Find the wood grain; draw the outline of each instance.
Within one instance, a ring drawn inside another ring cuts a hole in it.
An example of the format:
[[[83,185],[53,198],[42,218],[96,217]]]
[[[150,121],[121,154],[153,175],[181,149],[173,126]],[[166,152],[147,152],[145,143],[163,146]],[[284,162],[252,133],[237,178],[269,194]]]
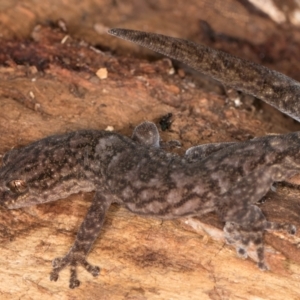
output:
[[[272,108],[253,99],[238,107],[226,97],[222,88],[213,81],[179,66],[174,66],[168,59],[148,60],[149,54],[94,30],[94,25],[128,27],[159,32],[189,38],[201,37],[207,44],[256,61],[293,76],[300,66],[296,51],[299,41],[295,27],[285,31],[263,15],[252,13],[236,1],[225,1],[228,8],[216,23],[212,21],[221,8],[217,5],[213,8],[206,2],[193,1],[188,5],[183,1],[163,1],[155,7],[151,1],[126,1],[122,4],[114,1],[84,1],[76,8],[78,1],[54,1],[50,4],[46,2],[22,1],[1,1],[0,24],[5,39],[1,41],[0,58],[0,154],[4,153],[13,147],[18,147],[51,134],[86,128],[103,129],[111,126],[120,133],[130,135],[135,125],[145,120],[158,122],[165,114],[173,113],[171,129],[161,133],[163,140],[179,139],[183,145],[180,153],[192,145],[211,142],[246,140],[255,136],[300,130],[300,125]],[[79,194],[57,202],[19,210],[0,210],[0,251],[1,299],[217,299],[300,299],[300,279],[299,233],[292,238],[282,234],[266,233],[267,259],[271,272],[261,272],[250,258],[244,261],[237,257],[234,249],[224,244],[221,231],[223,224],[212,214],[202,218],[176,221],[162,221],[138,217],[115,205],[110,209],[102,232],[87,259],[102,268],[99,278],[93,278],[83,270],[78,271],[82,285],[77,290],[68,290],[69,272],[63,271],[57,283],[48,281],[52,259],[65,253],[73,243],[78,228],[84,217],[92,198],[92,194]],[[270,191],[261,207],[270,221],[288,220],[300,228],[299,189],[281,184],[275,193]],[[249,17],[245,23],[227,23],[230,4]],[[214,39],[199,27],[199,16],[195,7],[199,9],[216,30]],[[70,30],[67,34],[54,26],[34,26],[50,20],[54,22],[64,17]],[[107,68],[107,78],[101,80],[96,74],[100,68]],[[249,31],[258,33],[259,40],[252,41]],[[277,33],[278,44],[272,44]],[[217,34],[223,29],[224,37]],[[135,53],[131,58],[127,53]]]

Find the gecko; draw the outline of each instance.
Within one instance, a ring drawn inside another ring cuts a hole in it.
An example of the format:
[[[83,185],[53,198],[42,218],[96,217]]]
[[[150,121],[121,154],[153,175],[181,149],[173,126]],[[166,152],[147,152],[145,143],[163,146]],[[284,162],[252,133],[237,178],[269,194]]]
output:
[[[89,264],[86,258],[102,227],[106,213],[112,203],[119,203],[135,214],[159,218],[164,220],[192,216],[198,216],[210,212],[216,212],[225,223],[224,231],[227,242],[234,245],[239,255],[247,258],[247,247],[253,244],[256,250],[259,269],[267,269],[264,258],[263,236],[264,230],[285,230],[291,234],[296,232],[295,226],[288,223],[276,223],[267,221],[259,207],[255,205],[268,191],[273,182],[285,180],[300,171],[300,133],[264,137],[245,142],[237,143],[215,151],[211,148],[200,145],[190,149],[182,156],[165,151],[159,144],[159,133],[154,123],[145,122],[136,127],[131,138],[112,132],[97,130],[81,130],[69,133],[47,137],[22,148],[9,151],[3,158],[3,165],[0,169],[0,205],[6,208],[13,209],[59,200],[77,192],[95,192],[93,200],[85,218],[78,231],[75,242],[66,255],[61,258],[55,258],[52,263],[53,269],[50,275],[51,280],[56,281],[61,270],[69,265],[71,274],[69,284],[70,288],[78,287],[80,283],[77,277],[77,266],[81,265],[94,276],[99,275],[100,267]]]
[[[258,267],[263,270],[267,269],[264,257],[263,235],[265,230],[283,230],[295,235],[296,229],[293,224],[271,222],[267,220],[256,203],[266,194],[274,182],[283,181],[300,172],[300,132],[257,138],[249,141],[236,143],[199,145],[188,149],[183,156],[168,152],[160,145],[160,138],[158,130],[154,123],[144,122],[135,128],[131,138],[117,133],[100,130],[83,130],[46,137],[21,148],[11,150],[3,156],[2,165],[0,169],[0,204],[3,208],[14,209],[55,201],[79,192],[94,192],[94,197],[86,216],[79,228],[76,238],[68,253],[64,256],[53,260],[50,280],[57,281],[62,270],[68,267],[70,271],[69,288],[77,288],[80,284],[77,273],[77,266],[82,266],[94,276],[99,276],[100,268],[87,262],[87,256],[103,225],[106,213],[112,203],[118,203],[137,215],[155,217],[165,220],[193,216],[200,216],[209,212],[215,212],[224,223],[224,233],[226,241],[235,246],[238,256],[247,257],[247,250],[252,244],[256,252]]]

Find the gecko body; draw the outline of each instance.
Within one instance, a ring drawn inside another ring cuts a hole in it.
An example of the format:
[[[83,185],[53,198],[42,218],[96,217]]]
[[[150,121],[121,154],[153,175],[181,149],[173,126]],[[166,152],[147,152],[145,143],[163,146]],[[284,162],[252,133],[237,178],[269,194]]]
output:
[[[208,212],[216,212],[225,223],[224,232],[228,242],[234,244],[240,255],[247,256],[247,248],[251,243],[255,245],[259,267],[265,269],[263,246],[263,230],[285,230],[293,234],[296,230],[294,226],[288,223],[280,224],[267,221],[259,208],[255,205],[267,192],[274,181],[282,181],[300,171],[300,157],[299,153],[300,133],[265,137],[242,143],[235,143],[231,146],[206,152],[207,147],[199,145],[188,150],[186,155],[180,156],[164,151],[157,143],[160,135],[154,123],[144,122],[136,128],[131,138],[105,131],[85,130],[47,137],[20,149],[13,150],[4,156],[3,165],[0,169],[0,202],[2,206],[11,209],[54,201],[81,191],[95,191],[94,198],[86,216],[78,231],[75,242],[65,257],[54,259],[50,279],[56,281],[61,270],[69,265],[71,272],[70,287],[75,289],[79,284],[76,268],[80,264],[95,277],[99,274],[100,269],[87,263],[86,256],[98,235],[103,224],[106,212],[112,203],[120,203],[135,214],[167,219],[191,216],[199,216]],[[197,156],[201,152],[201,159]]]

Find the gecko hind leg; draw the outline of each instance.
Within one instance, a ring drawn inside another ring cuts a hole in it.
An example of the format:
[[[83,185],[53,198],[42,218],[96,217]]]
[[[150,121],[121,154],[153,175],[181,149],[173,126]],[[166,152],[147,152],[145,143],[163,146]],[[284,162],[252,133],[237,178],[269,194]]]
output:
[[[263,229],[255,232],[246,230],[236,223],[232,222],[227,222],[223,229],[226,242],[234,246],[236,250],[238,256],[244,259],[248,258],[249,252],[249,248],[252,248],[256,255],[256,259],[258,264],[258,267],[263,270],[267,270],[268,269],[265,263],[264,258],[263,232]]]
[[[272,230],[276,231],[283,230],[292,235],[296,233],[296,228],[294,225],[287,223],[282,223],[270,222],[266,221],[264,215],[257,206],[253,206],[257,212],[260,216],[261,221],[261,229],[255,228],[252,232],[250,227],[244,228],[238,224],[231,222],[226,222],[226,225],[224,227],[224,231],[225,239],[227,243],[233,245],[236,249],[237,255],[245,260],[248,256],[249,248],[252,248],[256,255],[257,262],[258,266],[261,270],[269,270],[264,260],[264,245],[263,240],[264,230]]]
[[[255,256],[255,260],[257,261],[258,267],[262,270],[269,270],[265,262],[264,253],[263,230],[259,230],[255,232],[253,231],[242,228],[240,225],[232,222],[227,222],[224,228],[224,233],[226,242],[234,246],[236,250],[238,256],[245,259],[249,256],[249,252],[251,248]]]
[[[275,181],[281,181],[295,174],[296,170],[287,169],[279,165],[266,166],[256,170],[241,179],[229,190],[222,195],[222,199],[218,204],[218,212],[220,216],[225,222],[224,231],[226,242],[235,246],[238,255],[247,258],[250,246],[254,249],[259,268],[263,270],[268,270],[264,260],[264,251],[263,236],[265,230],[284,230],[291,234],[296,233],[296,228],[294,225],[287,223],[268,222],[265,217],[260,208],[254,204],[266,194],[270,188],[271,184]]]

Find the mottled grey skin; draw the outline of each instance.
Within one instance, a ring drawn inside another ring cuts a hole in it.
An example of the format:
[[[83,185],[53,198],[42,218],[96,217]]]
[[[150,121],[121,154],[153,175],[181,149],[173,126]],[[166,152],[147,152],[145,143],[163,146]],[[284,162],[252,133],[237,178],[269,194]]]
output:
[[[234,143],[233,145],[211,153],[205,159],[191,159],[188,154],[182,157],[167,152],[157,146],[159,135],[154,123],[147,122],[137,126],[131,139],[113,132],[90,130],[83,130],[45,138],[20,149],[8,152],[3,159],[3,165],[0,169],[0,204],[11,209],[54,201],[81,191],[95,191],[95,196],[86,217],[80,227],[75,241],[69,252],[62,258],[55,258],[50,279],[56,281],[61,270],[67,266],[71,268],[70,287],[75,289],[80,283],[77,277],[76,266],[81,265],[94,276],[98,276],[100,269],[96,266],[92,266],[86,261],[86,257],[102,226],[106,212],[113,202],[122,204],[133,213],[167,219],[201,215],[208,212],[216,212],[225,223],[224,231],[227,241],[235,245],[239,254],[246,257],[248,245],[254,244],[256,248],[259,268],[266,269],[263,250],[263,232],[268,229],[283,229],[295,234],[295,226],[288,224],[278,224],[267,221],[259,208],[255,205],[267,192],[274,181],[282,181],[300,171],[300,132],[276,136],[269,136],[242,143]]]
[[[194,146],[186,150],[185,155],[187,158],[189,162],[191,162],[201,160],[205,158],[211,154],[211,153],[216,152],[230,146],[232,146],[235,144],[239,144],[239,142],[224,142],[222,143],[213,143],[205,144]]]
[[[117,28],[113,28],[108,31],[109,34],[125,39],[180,61],[197,70],[204,74],[209,75],[224,84],[224,85],[254,96],[266,102],[275,107],[284,113],[299,121],[300,121],[300,83],[280,73],[249,61],[238,58],[224,52],[209,48],[203,45],[194,43],[190,41],[162,35],[153,33]]]

